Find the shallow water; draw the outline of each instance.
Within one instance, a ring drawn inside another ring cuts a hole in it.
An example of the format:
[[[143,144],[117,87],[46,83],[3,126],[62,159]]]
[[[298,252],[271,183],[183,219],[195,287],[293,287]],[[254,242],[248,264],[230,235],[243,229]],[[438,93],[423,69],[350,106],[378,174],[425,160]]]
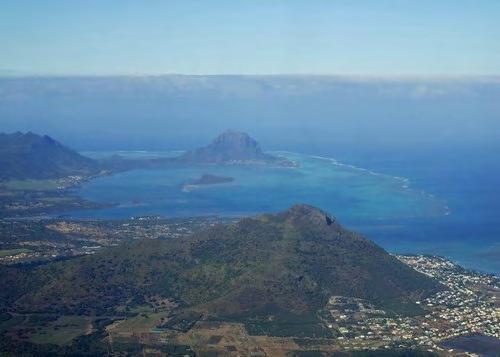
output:
[[[244,215],[282,210],[296,203],[307,203],[324,209],[336,215],[339,219],[372,220],[401,218],[436,217],[446,214],[445,202],[422,191],[413,189],[405,178],[394,177],[339,163],[333,159],[290,153],[277,153],[299,163],[299,168],[288,168],[261,166],[208,165],[188,166],[173,166],[167,169],[155,170],[135,170],[93,180],[83,185],[76,193],[88,199],[99,202],[111,202],[118,205],[114,207],[96,210],[73,212],[71,216],[84,217],[119,218],[152,214],[166,216],[231,215]],[[182,189],[183,184],[198,178],[204,174],[233,177],[234,181],[230,183],[202,186],[188,192]]]
[[[403,177],[390,175],[342,163],[330,158],[286,152],[273,152],[300,163],[298,168],[275,168],[263,166],[217,166],[213,165],[177,166],[159,170],[135,170],[92,180],[76,190],[79,195],[93,201],[117,204],[110,208],[72,212],[70,216],[78,218],[124,218],[147,215],[159,215],[167,217],[208,215],[237,216],[280,211],[296,203],[307,203],[321,208],[333,214],[347,227],[365,234],[391,252],[437,254],[446,256],[467,267],[495,273],[500,273],[500,267],[495,253],[499,248],[495,232],[481,224],[475,225],[465,218],[460,205],[462,199],[439,190],[439,185],[426,185]],[[234,177],[234,182],[200,187],[190,191],[183,190],[182,185],[198,178],[204,174]],[[120,152],[130,156],[170,156],[174,153]],[[384,172],[395,171],[388,168]]]

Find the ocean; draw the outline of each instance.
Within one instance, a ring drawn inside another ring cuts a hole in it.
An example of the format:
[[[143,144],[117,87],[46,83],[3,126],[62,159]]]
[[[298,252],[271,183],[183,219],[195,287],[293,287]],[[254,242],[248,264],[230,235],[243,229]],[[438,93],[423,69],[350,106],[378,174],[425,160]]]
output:
[[[113,218],[156,213],[165,216],[207,214],[242,215],[281,210],[296,202],[310,203],[331,212],[347,227],[361,232],[391,252],[440,254],[449,257],[465,267],[500,273],[500,82],[498,77],[420,78],[355,78],[327,76],[172,76],[94,77],[22,77],[0,78],[0,127],[2,131],[28,130],[49,135],[77,150],[191,149],[207,143],[220,132],[231,129],[247,132],[259,142],[265,150],[288,150],[302,161],[301,169],[294,170],[255,168],[177,168],[155,171],[133,171],[93,180],[76,191],[90,200],[116,203],[116,207],[96,211],[72,212],[75,217]],[[182,192],[182,183],[197,178],[204,173],[234,176],[236,180],[229,184],[202,188],[189,192]],[[147,151],[127,152],[120,154],[140,156],[162,155],[166,153]]]
[[[476,155],[455,152],[432,156],[400,154],[368,156],[345,153],[314,155],[283,151],[279,151],[272,154],[286,157],[299,163],[299,168],[275,168],[263,166],[233,166],[227,165],[175,166],[159,170],[134,170],[92,180],[76,189],[76,193],[89,200],[105,203],[115,203],[113,207],[101,209],[70,212],[69,217],[112,219],[149,215],[169,217],[211,215],[228,216],[242,216],[281,211],[296,203],[307,203],[321,208],[333,214],[345,227],[362,233],[392,253],[420,253],[446,256],[464,267],[500,275],[500,224],[497,219],[500,215],[500,190],[495,179],[500,175],[494,155],[478,160]],[[192,181],[204,174],[233,177],[233,182],[199,187],[187,191],[182,185]],[[158,152],[136,151],[119,153],[126,156],[173,156],[179,152]],[[96,158],[113,153],[85,153]]]

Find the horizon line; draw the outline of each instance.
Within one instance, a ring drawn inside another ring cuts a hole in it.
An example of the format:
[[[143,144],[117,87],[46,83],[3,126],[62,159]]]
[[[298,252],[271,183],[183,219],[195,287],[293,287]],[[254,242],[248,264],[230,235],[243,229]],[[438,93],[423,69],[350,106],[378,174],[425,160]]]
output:
[[[0,70],[0,79],[13,78],[126,78],[137,77],[135,78],[174,77],[257,77],[325,77],[354,80],[460,80],[487,79],[500,80],[500,74],[409,74],[400,74],[396,75],[386,74],[357,74],[321,73],[219,73],[196,74],[182,73],[141,73],[137,72],[111,73],[25,73],[9,70]]]

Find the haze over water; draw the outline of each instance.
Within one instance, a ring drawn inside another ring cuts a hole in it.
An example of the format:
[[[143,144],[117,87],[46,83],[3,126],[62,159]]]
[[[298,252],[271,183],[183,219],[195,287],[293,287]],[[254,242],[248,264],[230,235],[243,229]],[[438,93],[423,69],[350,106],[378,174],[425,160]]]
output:
[[[213,172],[235,177],[236,181],[227,186],[207,187],[187,194],[178,189],[181,182],[201,176],[207,170],[164,172],[131,172],[90,182],[80,192],[89,198],[109,199],[122,205],[110,211],[95,212],[96,216],[127,216],[150,213],[170,215],[176,214],[243,214],[282,209],[300,200],[328,210],[349,228],[361,231],[390,251],[431,253],[449,256],[465,266],[498,273],[500,258],[500,189],[498,185],[500,174],[500,81],[495,77],[444,79],[371,79],[316,76],[161,76],[147,77],[4,78],[0,80],[0,123],[3,131],[28,130],[48,134],[81,151],[92,150],[185,150],[204,145],[220,132],[229,128],[247,132],[258,140],[264,150],[285,150],[301,154],[308,164],[293,172],[225,172],[228,168]],[[319,155],[384,175],[380,176],[332,164],[329,160],[312,158]],[[409,190],[402,189],[403,182],[393,176],[409,178]],[[264,182],[248,182],[257,177],[265,177]],[[448,206],[450,215],[443,215],[443,206]]]
[[[437,176],[422,175],[417,167],[410,168],[392,163],[378,166],[388,172],[398,169],[412,175],[413,180],[404,177],[394,176],[339,162],[332,158],[286,152],[274,152],[300,163],[300,168],[283,168],[203,165],[186,167],[182,166],[159,170],[136,170],[90,181],[75,192],[90,200],[105,203],[113,202],[117,206],[110,208],[69,213],[70,217],[117,219],[149,215],[159,215],[165,217],[216,215],[225,216],[242,216],[283,210],[296,203],[303,202],[320,207],[334,214],[340,222],[349,228],[362,232],[391,252],[437,254],[447,256],[468,267],[496,273],[500,271],[497,257],[499,246],[497,242],[498,232],[494,214],[500,206],[493,204],[478,210],[478,206],[485,204],[491,192],[484,192],[488,184],[486,179],[477,188],[471,187],[464,191],[464,178],[459,176],[453,184],[442,176],[442,171],[451,169],[433,167]],[[234,182],[200,187],[188,190],[183,188],[183,184],[194,180],[207,173],[235,178]],[[165,153],[120,153],[129,156],[165,155]]]

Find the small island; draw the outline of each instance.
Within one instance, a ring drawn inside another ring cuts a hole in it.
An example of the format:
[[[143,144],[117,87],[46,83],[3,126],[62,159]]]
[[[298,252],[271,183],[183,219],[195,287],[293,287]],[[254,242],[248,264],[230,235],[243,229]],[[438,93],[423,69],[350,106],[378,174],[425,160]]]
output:
[[[230,177],[211,175],[213,174],[203,174],[200,178],[192,182],[192,184],[197,185],[211,185],[215,184],[226,183],[234,181],[234,178]]]
[[[199,186],[203,186],[219,184],[228,183],[234,181],[234,178],[230,177],[222,176],[218,176],[210,174],[203,174],[201,177],[193,181],[186,183],[182,185],[182,190],[186,192],[192,191],[194,189],[198,188]]]

